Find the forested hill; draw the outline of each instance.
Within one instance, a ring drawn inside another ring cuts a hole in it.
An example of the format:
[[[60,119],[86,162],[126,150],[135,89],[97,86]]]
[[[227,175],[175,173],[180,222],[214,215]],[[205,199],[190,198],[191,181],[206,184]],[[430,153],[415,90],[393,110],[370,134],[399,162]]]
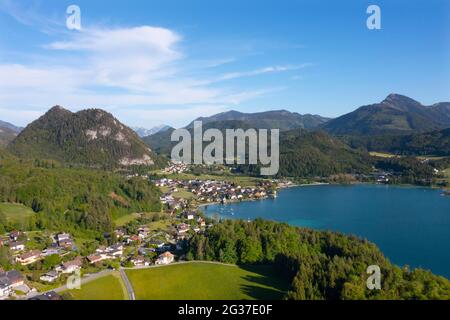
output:
[[[217,261],[236,264],[271,264],[278,269],[279,273],[286,276],[293,283],[285,298],[300,300],[311,299],[315,300],[360,299],[450,299],[450,281],[435,275],[428,271],[417,269],[412,271],[392,265],[374,244],[361,239],[332,232],[323,232],[289,226],[290,225],[260,220],[250,222],[234,220],[226,220],[216,224],[204,234],[195,235],[190,241],[190,250],[187,255],[188,259]],[[381,290],[368,290],[367,285],[367,268],[372,265],[380,266],[381,273]]]
[[[442,129],[450,127],[450,103],[438,103],[431,106],[425,106],[418,102],[408,97],[396,94],[392,94],[380,103],[364,106],[352,112],[332,120],[320,126],[329,133],[336,135],[352,135],[356,136],[367,135],[406,134],[418,133]]]
[[[311,132],[304,130],[292,130],[282,134],[280,141],[280,176],[297,177],[326,176],[341,173],[357,173],[368,172],[371,167],[371,161],[368,153],[353,149],[340,141],[340,140],[321,131]]]
[[[363,136],[352,136],[342,137],[342,139],[354,148],[365,148],[370,151],[386,152],[401,155],[416,155],[450,156],[450,128],[446,129],[423,133],[408,135]]]
[[[236,111],[230,111],[218,114],[208,117],[202,117],[195,120],[198,121],[202,121],[204,125],[212,122],[233,121],[241,121],[247,123],[249,127],[257,129],[261,128],[272,129],[280,129],[280,131],[295,129],[310,129],[315,128],[329,120],[329,119],[321,116],[308,114],[302,115],[301,114],[284,110],[275,110],[256,113],[244,113]],[[193,127],[193,122],[186,127],[189,128]]]
[[[21,225],[0,225],[0,230],[4,228],[26,230],[62,230],[91,237],[112,231],[113,226],[113,219],[129,213],[140,212],[160,212],[159,193],[158,189],[145,180],[140,178],[126,179],[120,175],[105,171],[78,168],[74,169],[60,167],[56,162],[39,160],[20,160],[0,149],[0,202],[20,203],[32,208],[37,214],[21,222]]]
[[[140,139],[135,132],[121,123],[110,114],[100,109],[91,109],[73,113],[56,105],[43,116],[26,127],[8,146],[8,150],[14,154],[23,158],[36,159],[53,159],[67,164],[112,168],[139,165],[149,166],[154,164],[157,157]]]

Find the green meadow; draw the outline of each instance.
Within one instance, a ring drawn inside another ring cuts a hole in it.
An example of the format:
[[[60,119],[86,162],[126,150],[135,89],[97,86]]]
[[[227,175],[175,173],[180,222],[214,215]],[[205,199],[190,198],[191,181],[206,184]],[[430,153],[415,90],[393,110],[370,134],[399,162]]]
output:
[[[12,222],[21,222],[25,220],[27,218],[33,215],[34,213],[32,209],[20,204],[8,203],[0,203],[0,212],[4,213],[5,214],[7,219]]]
[[[136,270],[126,270],[127,275],[134,289],[136,299],[141,300],[257,300],[282,299],[289,286],[289,282],[284,279],[281,275],[277,274],[271,266],[262,265],[258,266],[235,266],[198,262],[193,263],[177,264],[167,266]]]
[[[69,290],[65,291],[65,294],[69,294],[73,300],[128,300],[128,295],[120,277],[119,273],[115,273],[94,280],[89,282],[82,285],[80,290]]]

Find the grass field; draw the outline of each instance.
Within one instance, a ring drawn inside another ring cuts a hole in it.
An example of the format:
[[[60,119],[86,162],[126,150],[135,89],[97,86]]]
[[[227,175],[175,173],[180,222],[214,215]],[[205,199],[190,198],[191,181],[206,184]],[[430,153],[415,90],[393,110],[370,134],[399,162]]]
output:
[[[27,207],[20,204],[6,203],[0,203],[0,212],[3,212],[6,216],[7,219],[13,222],[21,222],[25,220],[27,218],[33,215],[34,213],[32,209]]]
[[[128,300],[128,295],[120,277],[119,273],[115,273],[110,275],[105,276],[82,285],[80,290],[69,290],[64,293],[70,293],[74,300]]]
[[[187,299],[196,300],[258,300],[281,299],[290,284],[280,275],[276,274],[271,266],[246,266],[242,267],[205,263],[186,263],[154,268],[125,271],[133,287],[138,300],[183,300]]]
[[[396,157],[396,155],[387,153],[375,152],[370,152],[369,154],[372,156],[376,157],[387,158],[391,158]]]
[[[126,215],[125,215],[114,220],[114,223],[119,227],[123,226],[136,219],[140,216],[138,215],[140,214],[134,213]]]

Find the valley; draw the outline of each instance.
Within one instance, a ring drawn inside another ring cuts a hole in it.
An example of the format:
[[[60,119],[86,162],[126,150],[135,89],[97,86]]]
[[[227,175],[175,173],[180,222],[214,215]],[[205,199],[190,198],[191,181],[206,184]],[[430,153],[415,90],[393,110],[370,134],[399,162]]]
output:
[[[448,104],[442,102],[429,108],[404,96],[390,95],[383,101],[336,119],[293,113],[284,110],[249,114],[232,111],[198,119],[204,121],[205,128],[216,128],[222,132],[228,128],[280,129],[280,170],[275,176],[265,177],[260,174],[261,164],[182,164],[169,161],[170,150],[175,145],[170,139],[173,128],[159,127],[153,135],[143,138],[112,115],[97,108],[73,113],[57,105],[25,128],[21,128],[0,152],[0,272],[6,281],[13,270],[20,274],[19,281],[5,288],[3,298],[45,298],[42,294],[54,290],[65,299],[127,299],[128,295],[121,274],[126,273],[138,299],[274,299],[449,299],[450,285],[447,279],[419,268],[425,266],[414,262],[418,255],[404,259],[391,258],[401,264],[413,264],[415,268],[402,268],[392,264],[373,243],[348,234],[366,236],[361,225],[354,230],[345,229],[352,223],[328,231],[300,217],[301,223],[288,226],[281,217],[266,214],[262,208],[267,201],[283,201],[279,194],[283,189],[297,185],[325,185],[331,187],[401,185],[417,185],[442,189],[443,196],[450,185],[448,122],[438,113],[447,112]],[[369,292],[364,285],[364,265],[381,264],[391,291]],[[94,279],[85,283],[81,291],[67,292],[61,289],[75,270],[80,270],[83,279]],[[236,211],[224,216],[219,213],[230,206],[249,205],[244,214]],[[376,122],[387,117],[392,120],[387,129]],[[204,213],[209,206],[220,209],[218,214]],[[415,119],[407,128],[399,118]],[[289,209],[291,213],[305,205],[304,201]],[[391,248],[380,242],[380,247],[391,255]],[[365,210],[361,204],[355,208],[355,215]],[[217,290],[220,283],[228,283],[226,290]],[[321,270],[337,270],[325,276]],[[193,133],[192,121],[185,129]],[[185,294],[194,285],[198,290]],[[378,244],[379,238],[368,237]],[[440,204],[449,198],[442,196]],[[332,207],[323,210],[331,214]],[[443,211],[436,207],[436,215]],[[149,281],[156,278],[163,282]]]

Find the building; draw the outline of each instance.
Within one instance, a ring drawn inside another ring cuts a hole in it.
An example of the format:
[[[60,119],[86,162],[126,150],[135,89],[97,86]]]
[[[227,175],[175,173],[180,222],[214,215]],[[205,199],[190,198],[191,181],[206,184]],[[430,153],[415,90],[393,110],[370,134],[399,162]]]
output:
[[[166,265],[171,263],[174,262],[174,255],[171,253],[167,251],[159,256],[155,263],[155,264],[160,265]]]
[[[177,226],[178,233],[187,233],[185,232],[189,231],[190,227],[188,224],[182,223]]]
[[[94,254],[87,257],[89,263],[93,264],[98,263],[104,260],[108,259],[109,258],[105,255],[98,255]]]
[[[40,278],[41,281],[46,282],[52,283],[58,279],[59,277],[59,275],[57,271],[52,270],[47,273],[42,275]]]
[[[80,269],[81,269],[82,263],[82,261],[80,257],[77,258],[71,261],[66,262],[61,265],[61,272],[67,274],[72,273]]]
[[[23,242],[18,242],[12,241],[14,242],[9,242],[9,246],[10,250],[18,252],[16,251],[23,251],[25,248],[25,246]]]
[[[139,256],[134,258],[133,258],[130,260],[133,264],[135,266],[147,266],[151,264],[147,261],[145,259],[143,256]]]
[[[12,293],[13,289],[24,284],[24,278],[21,273],[15,270],[10,271],[6,272],[1,272],[0,275],[0,297],[6,297],[8,296]]]
[[[42,254],[41,251],[37,250],[32,250],[34,251],[31,251],[24,253],[16,258],[16,262],[21,264],[22,265],[28,265],[36,262],[41,259]]]

